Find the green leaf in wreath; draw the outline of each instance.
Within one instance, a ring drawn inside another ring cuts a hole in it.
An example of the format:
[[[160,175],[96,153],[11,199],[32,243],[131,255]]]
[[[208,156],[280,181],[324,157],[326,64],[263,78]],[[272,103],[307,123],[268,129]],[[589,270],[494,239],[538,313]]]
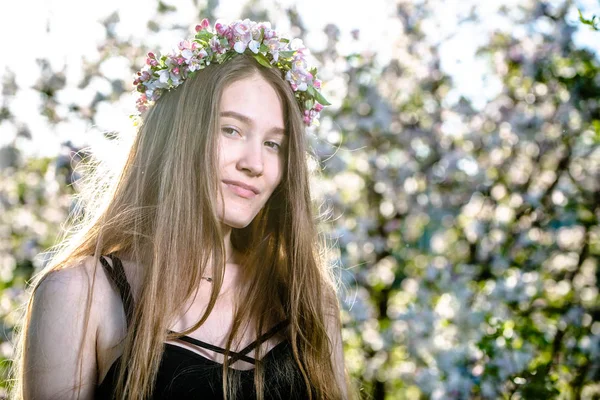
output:
[[[309,86],[307,90],[308,93],[319,103],[324,106],[328,106],[331,105],[323,96],[321,93],[316,90],[313,86]]]
[[[293,56],[296,52],[295,50],[292,50],[288,51],[280,51],[279,53],[279,57],[282,58],[289,58],[293,57]]]
[[[195,38],[202,41],[207,42],[214,36],[212,33],[205,30],[203,30],[197,33],[196,32]]]
[[[252,52],[252,56],[256,59],[258,63],[268,68],[270,68],[272,67],[265,55],[264,55],[260,53],[254,54]]]

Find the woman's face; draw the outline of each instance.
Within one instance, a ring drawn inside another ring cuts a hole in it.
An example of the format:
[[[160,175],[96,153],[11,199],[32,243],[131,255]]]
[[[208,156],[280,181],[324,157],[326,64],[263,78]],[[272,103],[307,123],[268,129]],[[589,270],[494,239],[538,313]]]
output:
[[[282,104],[274,88],[258,74],[235,82],[225,88],[222,97],[220,107],[219,157],[220,187],[223,203],[220,195],[218,201],[218,215],[223,223],[233,228],[242,228],[248,225],[263,207],[281,180],[282,175],[286,141]]]

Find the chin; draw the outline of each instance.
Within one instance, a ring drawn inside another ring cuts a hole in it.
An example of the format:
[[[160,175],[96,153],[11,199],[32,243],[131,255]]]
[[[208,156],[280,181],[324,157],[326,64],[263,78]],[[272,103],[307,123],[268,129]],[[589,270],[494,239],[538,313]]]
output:
[[[247,227],[254,219],[255,215],[250,216],[246,215],[232,215],[226,213],[225,218],[222,219],[223,224],[235,229],[241,229]]]
[[[246,227],[250,224],[251,221],[236,221],[226,220],[222,222],[224,223],[223,224],[230,227],[230,228],[237,229],[242,229]]]

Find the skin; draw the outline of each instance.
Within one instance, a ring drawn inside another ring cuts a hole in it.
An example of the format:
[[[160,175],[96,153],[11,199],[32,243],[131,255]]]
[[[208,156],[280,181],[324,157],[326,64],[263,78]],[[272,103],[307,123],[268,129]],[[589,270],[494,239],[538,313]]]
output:
[[[75,382],[78,354],[76,343],[83,343],[82,399],[92,399],[95,386],[104,379],[112,364],[123,352],[121,341],[126,333],[126,321],[121,297],[111,285],[99,261],[90,257],[79,265],[55,272],[41,284],[34,298],[24,381],[25,398],[75,398],[77,394],[69,389]],[[219,160],[220,183],[219,216],[222,221],[227,259],[223,285],[213,311],[203,325],[188,336],[223,347],[232,324],[235,287],[239,284],[237,279],[240,267],[236,262],[236,255],[230,241],[231,229],[246,227],[262,208],[282,179],[285,140],[282,104],[275,90],[259,74],[233,83],[225,88],[220,105]],[[183,331],[199,320],[210,297],[211,283],[202,281],[197,294],[170,328],[175,331]],[[339,327],[328,323],[328,331],[334,342],[334,365],[343,368],[343,354]],[[140,267],[122,257],[123,266],[135,300],[140,290],[136,272]],[[84,300],[94,273],[95,283],[88,332],[83,336]],[[194,347],[182,341],[168,341],[213,360],[222,363],[223,355],[202,348]],[[264,355],[284,339],[277,335],[260,345]],[[253,341],[257,334],[250,328],[245,331],[241,340],[241,348]],[[223,181],[234,181],[253,186],[259,193],[254,193]],[[254,364],[238,361],[231,367],[241,369],[252,369]],[[341,383],[343,369],[337,372]]]
[[[231,228],[242,228],[248,225],[263,207],[281,181],[283,169],[283,157],[285,149],[285,135],[282,104],[276,92],[266,80],[258,74],[230,84],[223,92],[220,108],[221,131],[219,133],[219,155],[220,187],[221,195],[219,199],[218,215],[222,221],[225,234],[225,246],[228,259],[234,255],[230,241]],[[230,180],[252,186],[259,192],[257,194],[228,183]]]

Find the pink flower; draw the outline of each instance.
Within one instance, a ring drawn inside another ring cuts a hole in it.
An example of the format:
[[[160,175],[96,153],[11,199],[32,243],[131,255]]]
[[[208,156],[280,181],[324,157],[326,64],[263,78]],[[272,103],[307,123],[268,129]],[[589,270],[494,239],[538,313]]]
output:
[[[178,67],[177,67],[173,69],[173,73],[177,75],[178,75],[180,71]]]
[[[147,97],[145,93],[142,93],[136,102],[136,108],[137,108],[139,112],[143,112],[147,110],[147,101],[148,101]]]
[[[210,25],[209,20],[206,18],[204,18],[199,25],[196,25],[195,30],[196,32],[200,32],[202,30],[206,30]]]
[[[251,21],[247,20],[243,20],[245,21],[240,21],[230,26],[231,30],[231,35],[230,42],[234,48],[238,53],[242,53],[253,39]],[[235,45],[239,42],[242,42],[242,45]],[[240,50],[243,48],[242,52]]]
[[[304,113],[303,121],[308,125],[311,123],[311,116],[309,111],[307,110],[305,110]]]
[[[178,45],[179,50],[191,49],[191,44],[189,40],[182,40],[184,41],[180,41]]]
[[[317,79],[316,78],[313,82],[313,86],[317,89],[320,89],[321,87],[321,82],[322,84],[321,80]]]
[[[213,36],[209,41],[209,45],[214,53],[221,54],[223,54],[226,50],[221,44],[220,40],[215,36]]]
[[[139,80],[140,82],[144,82],[149,80],[151,78],[151,74],[147,71],[141,71],[143,72],[138,72]]]
[[[263,38],[264,40],[268,40],[276,36],[276,32],[275,31],[271,29],[271,24],[268,22],[259,22],[261,23],[257,23],[254,27],[255,33],[258,35],[254,38],[257,39],[260,35],[262,29],[263,32]]]
[[[155,66],[158,65],[158,62],[154,53],[150,52],[147,55],[146,64],[151,66]]]
[[[186,40],[184,40],[180,42],[178,46],[179,50],[183,51],[186,50],[194,50],[198,48],[198,43],[197,43],[194,41]]]
[[[239,36],[243,36],[247,34],[250,30],[250,25],[247,21],[249,20],[245,20],[243,21],[235,24],[234,26],[234,30]]]
[[[228,27],[225,27],[221,22],[217,21],[217,22],[215,25],[215,29],[218,34],[222,36],[225,36],[225,34],[228,29]]]
[[[271,38],[267,40],[264,40],[263,43],[267,45],[268,49],[268,51],[273,57],[273,59],[276,63],[279,59],[279,51],[284,50],[285,50],[286,46],[286,43],[283,43],[278,40],[280,39],[275,38]]]
[[[324,106],[318,103],[316,103],[313,108],[316,112],[318,112],[322,111],[323,107]]]

